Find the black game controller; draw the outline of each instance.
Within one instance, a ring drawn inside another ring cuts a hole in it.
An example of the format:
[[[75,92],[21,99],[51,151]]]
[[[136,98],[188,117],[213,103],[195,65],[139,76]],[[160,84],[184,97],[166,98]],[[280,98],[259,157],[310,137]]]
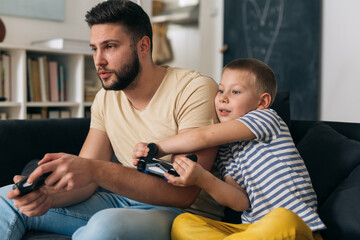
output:
[[[24,178],[15,184],[13,186],[13,190],[18,189],[20,190],[20,195],[18,196],[22,196],[34,191],[35,191],[44,185],[45,185],[45,179],[53,172],[49,172],[44,174],[37,179],[31,184],[29,184],[28,185],[27,180],[29,176],[24,177]]]
[[[142,157],[139,161],[137,166],[137,170],[145,173],[149,174],[166,179],[164,176],[165,171],[166,172],[175,176],[179,176],[179,175],[175,170],[173,167],[172,163],[169,162],[164,160],[155,158],[156,155],[158,151],[157,145],[153,143],[149,143],[147,147],[149,148],[149,152],[147,157]],[[197,156],[194,154],[188,154],[190,155],[185,156],[195,162],[197,162]]]

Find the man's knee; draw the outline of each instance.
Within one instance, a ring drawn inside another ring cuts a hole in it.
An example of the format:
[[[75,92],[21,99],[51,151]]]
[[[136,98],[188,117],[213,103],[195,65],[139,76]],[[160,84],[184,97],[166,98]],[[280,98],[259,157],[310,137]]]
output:
[[[0,200],[1,204],[5,203],[8,204],[13,201],[7,198],[7,193],[12,190],[12,186],[14,185],[6,185],[8,186],[1,187],[0,190]],[[3,207],[2,205],[1,209]],[[12,203],[11,204],[12,206]]]
[[[171,226],[172,222],[176,215],[172,216],[171,212],[156,210],[122,209],[116,208],[112,208],[100,211],[91,217],[87,225],[81,228],[73,235],[73,239],[169,239]]]

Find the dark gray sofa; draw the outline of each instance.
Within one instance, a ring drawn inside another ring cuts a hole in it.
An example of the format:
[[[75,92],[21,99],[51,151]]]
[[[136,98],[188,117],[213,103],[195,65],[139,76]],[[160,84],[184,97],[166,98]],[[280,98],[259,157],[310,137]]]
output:
[[[307,166],[316,192],[318,196],[318,213],[328,228],[321,233],[324,239],[360,239],[360,207],[359,203],[360,195],[360,123],[323,122],[291,120],[288,104],[288,95],[277,97],[277,102],[274,107],[288,124],[297,147]],[[13,175],[21,173],[27,163],[33,159],[41,159],[46,152],[66,152],[74,154],[78,154],[89,128],[89,119],[53,119],[49,120],[0,120],[0,156],[1,160],[0,177],[0,187],[12,183]],[[23,239],[71,239],[57,235],[34,231],[29,231]],[[224,221],[239,222],[239,214],[228,209]]]

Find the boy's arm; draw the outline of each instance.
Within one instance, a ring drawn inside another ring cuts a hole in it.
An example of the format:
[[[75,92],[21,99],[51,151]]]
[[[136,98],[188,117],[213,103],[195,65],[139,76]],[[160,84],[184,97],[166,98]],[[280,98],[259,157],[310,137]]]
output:
[[[158,155],[159,157],[170,154],[194,152],[198,150],[213,147],[227,143],[238,141],[254,139],[255,137],[254,133],[243,123],[237,120],[233,120],[225,122],[216,124],[197,128],[189,130],[162,141],[156,143],[158,147]]]
[[[176,186],[197,186],[203,189],[209,194],[219,203],[232,209],[236,211],[243,211],[249,208],[250,203],[249,202],[248,196],[244,189],[239,186],[230,176],[225,176],[225,182],[219,179],[203,168],[198,164],[190,160],[185,157],[178,157],[174,162],[174,166],[175,170],[179,173],[180,177],[175,177],[169,174],[165,174],[165,177],[168,178],[168,182]]]

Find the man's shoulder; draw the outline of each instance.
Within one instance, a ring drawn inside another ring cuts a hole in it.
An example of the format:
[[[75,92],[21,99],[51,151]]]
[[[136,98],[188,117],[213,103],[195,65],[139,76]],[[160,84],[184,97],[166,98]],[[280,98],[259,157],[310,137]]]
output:
[[[185,69],[172,67],[168,67],[168,78],[172,79],[172,80],[176,81],[177,84],[184,84],[195,83],[207,84],[213,86],[217,86],[217,83],[210,77],[203,74],[198,71]]]
[[[197,71],[178,68],[169,68],[166,81],[166,89],[173,89],[176,93],[181,95],[186,94],[184,95],[191,94],[196,93],[196,94],[214,96],[218,90],[218,85],[212,78],[201,73]]]

